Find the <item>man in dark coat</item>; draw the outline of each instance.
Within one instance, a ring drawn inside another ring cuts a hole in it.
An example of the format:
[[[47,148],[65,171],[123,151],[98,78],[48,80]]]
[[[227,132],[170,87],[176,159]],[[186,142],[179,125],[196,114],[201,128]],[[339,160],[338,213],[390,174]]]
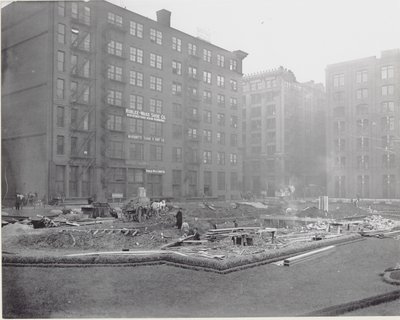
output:
[[[176,225],[179,230],[181,229],[183,221],[183,215],[181,210],[183,209],[181,208],[180,207],[176,215]]]

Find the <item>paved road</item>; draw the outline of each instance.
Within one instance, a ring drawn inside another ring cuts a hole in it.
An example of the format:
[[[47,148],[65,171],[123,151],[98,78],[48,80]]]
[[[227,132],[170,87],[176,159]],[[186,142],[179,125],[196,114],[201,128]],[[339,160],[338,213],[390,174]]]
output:
[[[299,315],[330,306],[348,302],[395,290],[398,288],[383,282],[379,274],[385,269],[393,266],[400,261],[400,242],[392,239],[370,239],[363,241],[337,247],[327,255],[289,267],[280,267],[273,264],[224,275],[183,269],[170,266],[113,267],[61,268],[19,267],[3,267],[3,312],[5,317],[178,317],[287,316]]]

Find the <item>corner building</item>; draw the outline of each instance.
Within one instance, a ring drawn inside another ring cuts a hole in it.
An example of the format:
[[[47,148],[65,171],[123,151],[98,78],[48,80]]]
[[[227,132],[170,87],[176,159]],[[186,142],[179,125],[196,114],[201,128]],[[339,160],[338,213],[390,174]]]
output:
[[[275,69],[248,75],[243,78],[243,100],[242,105],[244,158],[244,189],[258,195],[266,195],[272,197],[280,195],[291,186],[295,187],[294,196],[299,197],[313,197],[324,193],[325,181],[325,140],[324,136],[325,114],[325,93],[323,85],[310,82],[301,83],[297,81],[292,71],[280,67]]]
[[[400,71],[400,49],[381,51],[381,58],[371,57],[328,65],[326,71],[327,97],[328,101],[327,136],[328,195],[337,198],[354,198],[358,195],[363,198],[382,198],[387,199],[400,197]]]
[[[13,197],[14,192],[36,192],[49,198],[62,193],[67,198],[81,198],[96,194],[99,199],[118,197],[128,198],[136,195],[138,187],[144,186],[149,197],[191,198],[205,195],[230,199],[240,196],[242,160],[239,154],[241,130],[238,111],[241,94],[242,62],[247,54],[241,51],[231,52],[170,27],[170,11],[159,10],[155,21],[104,1],[77,2],[73,1],[44,2],[14,2],[2,9],[2,77],[2,150],[3,196]]]

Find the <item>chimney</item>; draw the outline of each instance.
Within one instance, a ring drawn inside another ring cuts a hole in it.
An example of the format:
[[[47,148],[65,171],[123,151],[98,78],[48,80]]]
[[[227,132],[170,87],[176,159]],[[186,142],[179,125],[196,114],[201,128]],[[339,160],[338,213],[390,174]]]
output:
[[[165,26],[170,27],[171,13],[171,12],[165,9],[162,9],[156,12],[157,16],[157,22]]]

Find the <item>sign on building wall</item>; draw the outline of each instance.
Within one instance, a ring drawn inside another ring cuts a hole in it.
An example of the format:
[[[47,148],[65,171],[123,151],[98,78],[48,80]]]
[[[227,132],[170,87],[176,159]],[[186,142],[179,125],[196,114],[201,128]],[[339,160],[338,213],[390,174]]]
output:
[[[127,108],[126,111],[126,115],[129,117],[140,119],[153,121],[160,122],[165,122],[166,118],[164,114],[160,114],[131,109]]]
[[[153,174],[165,174],[165,170],[159,169],[146,169],[146,173]]]
[[[165,142],[165,139],[161,137],[141,136],[143,135],[128,135],[128,139],[139,140],[143,141],[156,142]]]

